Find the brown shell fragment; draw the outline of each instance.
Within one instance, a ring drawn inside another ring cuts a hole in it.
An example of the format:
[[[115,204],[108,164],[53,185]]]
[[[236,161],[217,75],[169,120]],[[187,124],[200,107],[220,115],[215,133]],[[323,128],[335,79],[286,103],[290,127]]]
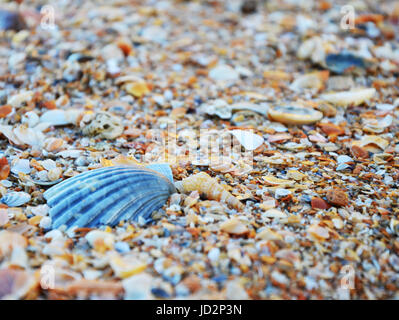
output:
[[[5,230],[1,231],[0,232],[0,257],[4,256],[12,252],[14,248],[19,247],[25,248],[27,245],[27,239],[23,236],[15,232],[12,232]]]
[[[322,199],[318,197],[313,197],[311,201],[311,205],[313,209],[320,209],[324,210],[329,208],[329,205]]]
[[[329,136],[332,135],[337,135],[337,136],[346,134],[345,133],[345,130],[342,128],[332,123],[320,123],[318,124],[323,132]]]
[[[326,196],[329,203],[336,206],[347,206],[349,201],[348,196],[346,193],[346,192],[339,188],[333,188],[329,190],[328,189]]]
[[[362,159],[365,159],[369,157],[369,155],[368,151],[361,147],[356,145],[353,145],[351,148],[351,152],[354,157]]]
[[[12,106],[8,105],[4,105],[0,106],[0,118],[4,118],[9,114],[12,112]]]
[[[5,157],[1,157],[3,158],[0,158],[0,180],[4,180],[8,178],[10,171],[10,166],[6,158]]]

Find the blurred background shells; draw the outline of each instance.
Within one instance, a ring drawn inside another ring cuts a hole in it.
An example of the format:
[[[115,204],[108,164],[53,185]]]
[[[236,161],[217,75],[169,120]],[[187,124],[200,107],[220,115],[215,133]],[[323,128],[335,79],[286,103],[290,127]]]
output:
[[[27,28],[26,24],[24,20],[20,14],[16,11],[12,11],[0,9],[0,30],[10,30],[19,31]]]

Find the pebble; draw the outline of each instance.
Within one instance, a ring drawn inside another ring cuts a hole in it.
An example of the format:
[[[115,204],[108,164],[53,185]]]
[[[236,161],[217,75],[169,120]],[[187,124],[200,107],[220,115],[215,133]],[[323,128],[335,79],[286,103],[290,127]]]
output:
[[[327,199],[328,202],[333,205],[340,206],[345,206],[347,205],[349,201],[348,196],[346,193],[346,192],[339,188],[333,188],[328,190],[326,195]]]

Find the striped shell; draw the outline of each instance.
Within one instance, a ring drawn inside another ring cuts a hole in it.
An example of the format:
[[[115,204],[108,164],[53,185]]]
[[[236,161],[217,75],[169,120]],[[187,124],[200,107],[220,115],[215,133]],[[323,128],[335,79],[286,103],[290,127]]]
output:
[[[226,190],[225,190],[223,186],[219,184],[215,178],[213,178],[203,171],[194,175],[190,176],[186,178],[181,181],[176,182],[176,186],[179,191],[183,193],[188,193],[194,191],[198,191],[204,198],[212,200],[220,201],[225,203],[229,206],[237,210],[243,210],[245,206],[238,199]]]
[[[175,192],[175,187],[169,179],[173,179],[169,166],[162,164],[157,164],[150,168],[139,166],[114,166],[88,171],[66,180],[49,189],[44,193],[44,197],[51,208],[50,213],[53,223],[53,228],[57,228],[63,225],[69,227],[91,227],[103,224],[114,226],[122,220],[137,221],[140,216],[147,222],[151,220],[151,213],[164,205],[170,195]]]

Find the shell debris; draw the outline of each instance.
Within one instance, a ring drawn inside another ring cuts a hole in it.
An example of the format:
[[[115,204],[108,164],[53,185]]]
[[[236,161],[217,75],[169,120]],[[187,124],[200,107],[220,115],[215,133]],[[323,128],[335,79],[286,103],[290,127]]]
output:
[[[398,36],[399,4],[397,0],[372,1],[292,0],[199,0],[9,1],[2,0],[0,13],[0,299],[64,300],[69,299],[138,299],[221,300],[225,299],[310,300],[392,300],[399,299],[399,40]],[[348,3],[356,9],[354,29],[350,24],[350,15],[340,11]],[[351,290],[340,287],[344,274],[349,281],[353,270],[356,276]],[[54,288],[44,288],[46,270],[54,276]]]

